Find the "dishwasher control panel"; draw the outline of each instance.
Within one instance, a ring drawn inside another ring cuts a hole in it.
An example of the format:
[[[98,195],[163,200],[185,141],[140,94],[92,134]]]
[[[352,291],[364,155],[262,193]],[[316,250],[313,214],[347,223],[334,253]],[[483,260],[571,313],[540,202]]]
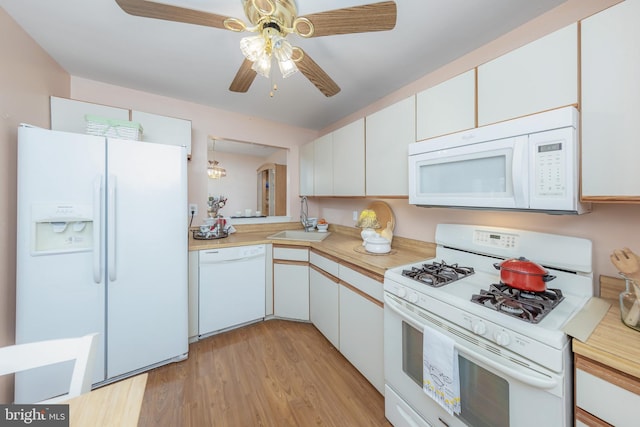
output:
[[[204,250],[199,251],[199,263],[207,263],[242,259],[245,258],[265,256],[266,252],[266,245],[262,244],[263,245],[254,245],[230,247],[221,248]]]

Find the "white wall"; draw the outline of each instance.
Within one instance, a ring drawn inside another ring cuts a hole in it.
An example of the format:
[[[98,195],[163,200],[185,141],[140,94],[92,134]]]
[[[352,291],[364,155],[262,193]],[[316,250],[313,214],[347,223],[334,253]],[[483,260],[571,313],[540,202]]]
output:
[[[219,152],[215,152],[215,159],[227,170],[227,176],[221,179],[208,179],[208,187],[209,195],[215,196],[222,195],[228,198],[225,206],[219,213],[227,217],[236,215],[236,211],[240,211],[240,215],[244,215],[245,209],[251,209],[254,213],[258,206],[257,201],[257,168],[265,162],[264,158],[260,157]],[[213,157],[211,152],[209,152],[209,159]]]
[[[216,135],[223,139],[249,142],[286,148],[289,179],[288,185],[291,216],[297,218],[299,214],[298,193],[298,150],[299,146],[315,139],[318,133],[312,130],[289,126],[189,102],[76,77],[71,76],[71,98],[84,101],[120,107],[192,120],[192,155],[188,167],[189,193],[189,202],[199,204],[199,214],[194,220],[194,225],[203,222],[206,216],[205,204],[209,193],[207,171],[207,139],[208,135]]]
[[[18,124],[23,122],[43,127],[49,127],[49,95],[69,96],[70,76],[30,38],[4,10],[0,7],[0,56],[2,60],[0,67],[0,273],[0,347],[15,343],[15,329],[16,231],[16,212],[17,130]],[[13,398],[12,376],[0,377],[0,403],[9,403]]]

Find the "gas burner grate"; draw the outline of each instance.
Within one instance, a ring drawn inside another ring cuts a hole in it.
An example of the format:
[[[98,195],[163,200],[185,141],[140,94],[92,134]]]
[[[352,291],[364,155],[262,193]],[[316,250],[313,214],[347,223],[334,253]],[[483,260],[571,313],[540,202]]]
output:
[[[530,292],[517,289],[505,284],[501,283],[499,284],[492,284],[488,290],[481,290],[480,295],[472,295],[471,301],[504,313],[511,316],[534,324],[539,322],[556,306],[565,298],[560,289],[548,289],[543,292]]]
[[[473,267],[461,267],[456,264],[447,264],[445,261],[439,262],[425,263],[418,267],[414,266],[411,269],[402,271],[402,275],[432,287],[439,287],[475,273]]]

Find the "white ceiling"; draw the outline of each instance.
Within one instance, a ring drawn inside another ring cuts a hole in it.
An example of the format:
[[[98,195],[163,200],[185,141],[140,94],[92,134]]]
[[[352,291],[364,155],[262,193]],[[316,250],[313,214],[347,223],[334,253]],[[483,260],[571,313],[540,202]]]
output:
[[[270,81],[258,75],[247,93],[234,93],[227,90],[243,59],[238,45],[243,34],[219,29],[132,16],[122,11],[113,0],[0,0],[0,5],[71,75],[180,99],[305,128],[319,130],[397,90],[449,62],[473,50],[563,2],[563,0],[397,0],[398,15],[396,29],[386,32],[341,35],[304,39],[290,34],[289,40],[300,47],[327,72],[342,89],[336,96],[327,99],[300,72],[283,81],[278,75],[275,80],[279,87],[274,97],[269,97]],[[164,0],[164,2],[238,18],[245,20],[240,0]],[[375,2],[379,0],[298,0],[298,15]]]

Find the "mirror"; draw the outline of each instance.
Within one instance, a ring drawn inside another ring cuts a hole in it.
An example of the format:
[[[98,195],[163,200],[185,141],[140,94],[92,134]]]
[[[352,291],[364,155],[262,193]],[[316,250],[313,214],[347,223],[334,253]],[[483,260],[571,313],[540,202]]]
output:
[[[209,138],[207,145],[207,160],[212,161],[217,161],[219,166],[226,170],[226,176],[218,179],[211,179],[207,177],[208,183],[208,195],[215,196],[225,196],[228,200],[220,213],[227,217],[257,217],[257,211],[261,217],[268,216],[283,216],[287,214],[287,165],[288,149],[280,147],[270,146],[250,142],[219,138]]]

